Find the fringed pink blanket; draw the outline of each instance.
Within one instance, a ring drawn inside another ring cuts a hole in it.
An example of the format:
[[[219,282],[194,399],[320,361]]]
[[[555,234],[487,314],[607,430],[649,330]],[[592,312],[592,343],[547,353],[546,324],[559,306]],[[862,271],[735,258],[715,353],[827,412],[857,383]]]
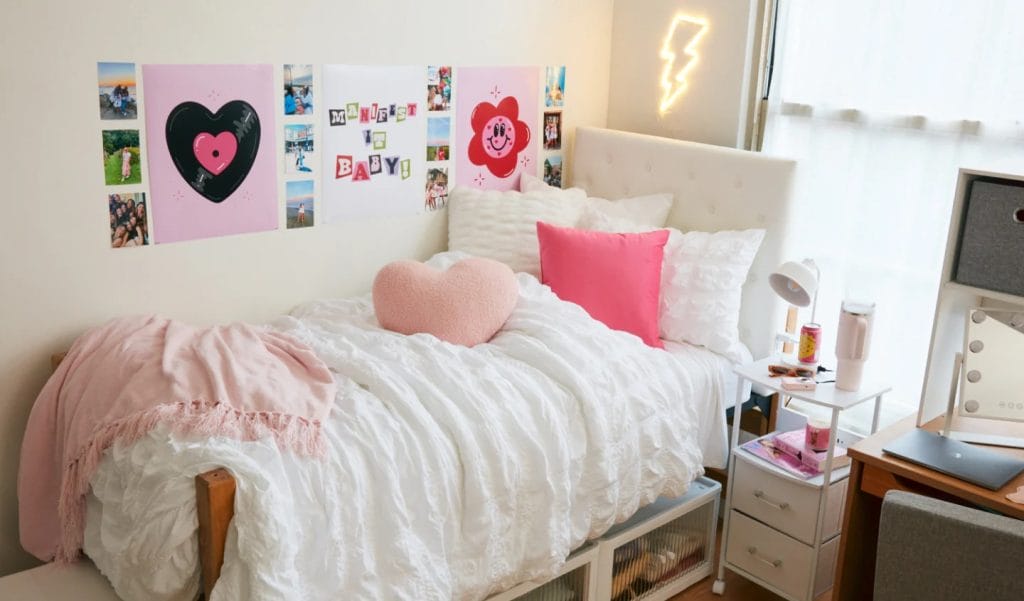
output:
[[[18,485],[21,541],[25,549],[41,559],[68,562],[77,558],[83,542],[85,501],[91,479],[106,449],[115,443],[132,444],[159,424],[166,424],[180,432],[252,440],[273,436],[280,447],[307,456],[324,456],[321,421],[328,416],[335,396],[335,384],[326,366],[308,347],[291,338],[266,329],[239,324],[221,327],[198,328],[157,317],[133,317],[115,320],[79,337],[40,394],[31,412],[22,448]]]

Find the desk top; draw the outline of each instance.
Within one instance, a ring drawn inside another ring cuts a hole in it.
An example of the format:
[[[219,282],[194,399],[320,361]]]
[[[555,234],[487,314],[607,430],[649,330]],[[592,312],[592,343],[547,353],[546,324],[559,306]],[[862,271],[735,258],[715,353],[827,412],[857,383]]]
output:
[[[1024,504],[1014,503],[1005,497],[1024,484],[1024,473],[1020,474],[998,491],[993,491],[883,453],[882,447],[916,426],[916,414],[864,439],[848,449],[848,453],[853,459],[939,490],[974,504],[1019,519],[1024,519]],[[989,434],[1013,435],[1006,430],[1013,427],[1020,434],[1021,425],[1002,422],[989,422],[977,425],[978,420],[972,420],[971,431],[979,431],[983,428]],[[986,448],[1024,459],[1024,450],[990,446]],[[942,428],[944,418],[941,416],[925,424],[924,429],[938,433]],[[954,416],[953,429],[957,429],[958,418]]]
[[[891,386],[868,381],[863,384],[858,391],[845,391],[836,388],[834,383],[819,383],[814,391],[806,391],[786,390],[782,388],[782,377],[770,377],[768,370],[768,366],[773,363],[778,364],[779,360],[773,356],[750,363],[737,366],[733,371],[738,375],[754,383],[784,395],[833,409],[843,410],[879,396],[891,390]]]

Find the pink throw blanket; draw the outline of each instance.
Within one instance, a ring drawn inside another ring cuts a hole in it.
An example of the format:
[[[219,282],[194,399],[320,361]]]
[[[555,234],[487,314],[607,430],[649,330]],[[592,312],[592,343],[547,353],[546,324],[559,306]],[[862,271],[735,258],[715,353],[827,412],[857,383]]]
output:
[[[273,436],[280,447],[308,456],[323,456],[325,451],[320,422],[329,415],[337,388],[327,367],[308,347],[287,336],[265,329],[239,324],[201,329],[158,317],[133,317],[114,320],[79,337],[41,392],[31,412],[22,448],[18,484],[21,541],[24,548],[40,559],[67,562],[77,559],[83,542],[86,493],[105,450],[114,443],[131,444],[162,422],[180,432],[252,440]]]

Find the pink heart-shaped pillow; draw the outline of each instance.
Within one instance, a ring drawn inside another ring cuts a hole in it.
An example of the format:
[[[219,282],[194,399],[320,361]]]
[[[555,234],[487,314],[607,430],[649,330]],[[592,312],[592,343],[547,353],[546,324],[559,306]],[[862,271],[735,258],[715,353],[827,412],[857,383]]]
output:
[[[471,347],[490,340],[506,322],[517,302],[518,289],[514,274],[508,266],[493,260],[481,258],[469,258],[457,262],[446,271],[440,271],[417,261],[399,261],[388,264],[379,271],[373,283],[372,296],[377,319],[382,327],[403,334],[428,333],[448,342]]]

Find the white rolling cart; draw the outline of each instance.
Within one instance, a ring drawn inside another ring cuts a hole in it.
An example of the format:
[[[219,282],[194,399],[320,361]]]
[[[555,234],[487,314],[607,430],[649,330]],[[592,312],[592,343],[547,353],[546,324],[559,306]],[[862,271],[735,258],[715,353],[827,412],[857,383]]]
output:
[[[838,544],[844,495],[840,494],[845,488],[849,467],[832,470],[840,412],[873,399],[875,404],[871,432],[876,432],[882,396],[892,388],[866,381],[857,392],[838,390],[832,383],[820,384],[812,391],[790,391],[781,389],[781,378],[769,378],[768,365],[773,364],[772,358],[739,366],[734,370],[739,380],[738,395],[742,395],[745,380],[784,395],[805,401],[831,410],[831,434],[823,475],[805,481],[739,448],[739,418],[735,415],[731,432],[729,470],[721,553],[713,592],[720,595],[725,591],[724,573],[726,568],[791,601],[813,601],[814,597],[831,587]],[[741,406],[743,399],[738,397],[736,407]]]

